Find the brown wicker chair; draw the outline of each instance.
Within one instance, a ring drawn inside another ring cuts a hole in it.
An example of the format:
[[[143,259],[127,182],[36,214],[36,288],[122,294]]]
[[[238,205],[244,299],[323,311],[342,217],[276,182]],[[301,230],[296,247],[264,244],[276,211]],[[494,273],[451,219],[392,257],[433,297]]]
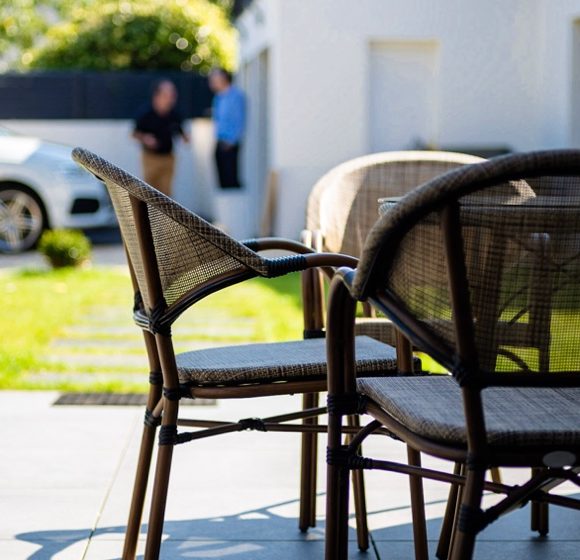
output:
[[[323,251],[348,254],[358,258],[361,254],[365,239],[378,217],[378,200],[385,197],[402,196],[422,183],[459,166],[483,161],[482,158],[459,153],[428,151],[400,151],[371,154],[342,163],[325,174],[315,185],[308,199],[306,217],[306,228],[302,234],[302,242],[319,252]],[[303,273],[303,292],[309,305],[305,306],[305,336],[322,336],[324,331],[325,275],[318,269],[311,269]],[[371,307],[365,305],[366,317],[358,317],[356,325],[357,334],[371,337],[394,346],[397,342],[397,335],[391,321],[373,316]],[[306,433],[303,437],[303,451],[312,457],[316,456],[316,434]],[[305,408],[318,406],[318,395],[309,394],[304,397]],[[313,483],[316,479],[316,464],[306,471],[303,481]],[[307,509],[304,515],[314,521],[315,515],[314,504],[305,501],[301,504]],[[413,490],[417,512],[422,509],[421,489],[417,486]],[[363,486],[362,476],[357,473],[353,473],[361,495]],[[418,461],[419,457],[410,450],[412,460]],[[364,540],[364,533],[358,537]]]
[[[326,431],[326,426],[312,425],[311,420],[327,410],[319,407],[263,419],[251,418],[233,422],[196,421],[179,417],[179,404],[181,398],[243,398],[300,393],[315,393],[326,389],[326,353],[323,339],[217,348],[174,354],[170,329],[183,312],[202,298],[223,288],[256,277],[269,278],[318,266],[329,267],[356,264],[356,259],[344,255],[315,253],[300,243],[272,238],[240,243],[143,182],[88,151],[78,148],[73,151],[73,158],[105,183],[109,191],[119,222],[135,291],[134,319],[143,332],[150,368],[150,387],[139,459],[123,555],[124,559],[134,559],[156,430],[160,424],[158,453],[145,555],[146,559],[158,558],[173,450],[176,445],[197,439],[243,430],[313,432]],[[357,367],[360,375],[373,375],[396,371],[395,349],[366,337],[359,337],[358,342],[360,353]],[[297,253],[287,257],[265,258],[256,252],[273,248],[285,249]],[[302,501],[312,502],[312,486],[303,484]],[[196,431],[178,431],[178,426],[204,428]],[[360,519],[365,520],[365,511],[360,511]],[[310,465],[316,459],[306,455]]]
[[[359,258],[368,234],[378,218],[378,202],[380,198],[402,196],[423,183],[459,166],[485,161],[481,158],[461,153],[430,151],[392,151],[363,156],[338,165],[323,176],[315,185],[308,199],[306,215],[306,228],[303,234],[303,241],[319,251],[347,254]],[[357,333],[364,334],[394,345],[396,341],[395,330],[389,320],[367,317],[357,320]],[[319,317],[323,316],[323,298],[318,297]],[[318,283],[323,281],[319,273]]]
[[[330,292],[327,334],[329,397],[327,528],[326,559],[346,559],[346,524],[349,470],[374,468],[444,481],[464,488],[449,555],[454,560],[471,558],[477,534],[500,516],[530,500],[580,509],[580,501],[548,492],[558,483],[567,479],[580,486],[580,353],[576,338],[580,322],[580,151],[568,150],[511,155],[452,171],[412,191],[378,221],[368,238],[357,270],[341,269],[333,281]],[[357,301],[369,302],[388,316],[414,344],[425,350],[450,370],[454,376],[394,377],[377,380],[357,378],[354,366],[354,312]],[[467,466],[464,476],[359,456],[356,451],[366,436],[382,426],[417,450]],[[516,486],[484,481],[487,469],[522,465],[533,469],[529,482]],[[342,417],[356,409],[374,417],[347,447],[341,444]],[[540,357],[533,331],[522,338],[521,333],[538,325],[530,320],[537,311],[544,320],[542,335],[549,338],[548,356]],[[499,503],[482,511],[481,496],[486,489],[506,496]],[[433,278],[447,277],[447,284],[433,285]]]

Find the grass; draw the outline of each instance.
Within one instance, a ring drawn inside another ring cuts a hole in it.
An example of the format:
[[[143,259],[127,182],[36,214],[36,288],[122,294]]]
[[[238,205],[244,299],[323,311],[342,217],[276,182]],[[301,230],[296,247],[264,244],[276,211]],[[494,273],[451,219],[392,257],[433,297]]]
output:
[[[145,391],[147,366],[140,331],[132,324],[131,311],[132,292],[128,275],[121,267],[100,267],[86,270],[66,269],[51,271],[0,271],[0,389],[34,389],[132,391]],[[298,275],[270,280],[256,279],[227,289],[200,302],[190,309],[174,327],[174,341],[177,351],[206,343],[231,343],[285,340],[301,337],[302,322]]]
[[[133,324],[131,314],[132,290],[127,272],[121,267],[99,267],[91,269],[79,269],[0,271],[0,389],[41,389],[103,391],[146,391],[147,365],[140,332]],[[173,341],[177,352],[206,345],[299,339],[302,331],[302,315],[298,274],[270,280],[256,279],[231,287],[201,301],[185,313],[175,325]],[[576,336],[574,329],[562,328],[567,324],[574,324],[569,310],[554,309],[552,329],[551,361],[554,369],[566,369],[571,366],[562,362],[568,353],[566,349],[575,344]],[[443,372],[444,368],[423,354],[423,366],[428,372]],[[500,356],[498,370],[513,371],[513,363]],[[532,350],[519,348],[512,351],[523,358],[534,358]]]

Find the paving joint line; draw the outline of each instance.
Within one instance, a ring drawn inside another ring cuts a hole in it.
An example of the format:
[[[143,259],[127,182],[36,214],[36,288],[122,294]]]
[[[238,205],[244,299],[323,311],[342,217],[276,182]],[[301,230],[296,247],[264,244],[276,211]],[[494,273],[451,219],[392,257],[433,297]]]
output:
[[[98,529],[98,525],[105,507],[112,492],[113,488],[121,469],[123,463],[128,454],[133,436],[140,423],[140,417],[136,414],[132,429],[130,430],[116,467],[115,468],[111,480],[96,516],[93,526],[90,531],[85,548],[80,560],[86,560],[87,554],[93,538]]]

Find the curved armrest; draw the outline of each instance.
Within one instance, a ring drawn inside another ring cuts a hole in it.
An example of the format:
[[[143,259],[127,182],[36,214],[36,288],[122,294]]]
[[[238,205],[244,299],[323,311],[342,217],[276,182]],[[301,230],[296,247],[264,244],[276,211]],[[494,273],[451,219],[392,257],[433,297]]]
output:
[[[300,254],[313,253],[315,250],[307,245],[294,240],[278,237],[265,237],[263,238],[250,239],[242,241],[243,244],[250,249],[256,252],[267,250],[285,250]]]
[[[318,267],[330,272],[330,276],[334,271],[334,267],[347,266],[356,266],[358,260],[346,255],[331,253],[310,253],[286,257],[270,258],[263,258],[264,262],[271,266],[271,274],[263,277],[274,277]],[[169,326],[187,309],[193,304],[209,295],[229,286],[239,283],[259,275],[254,272],[246,271],[239,273],[229,273],[218,275],[208,280],[202,285],[187,293],[177,302],[170,307],[159,322],[160,327],[165,328]],[[145,316],[137,313],[134,318],[140,326],[144,326]],[[149,330],[151,330],[151,322],[149,321]],[[269,240],[278,238],[265,238]],[[299,246],[303,246],[299,243],[295,242]]]
[[[324,269],[331,267],[344,267],[355,268],[358,264],[358,259],[349,255],[338,253],[326,253],[314,253],[303,255],[308,264],[308,268],[313,267],[320,267]]]

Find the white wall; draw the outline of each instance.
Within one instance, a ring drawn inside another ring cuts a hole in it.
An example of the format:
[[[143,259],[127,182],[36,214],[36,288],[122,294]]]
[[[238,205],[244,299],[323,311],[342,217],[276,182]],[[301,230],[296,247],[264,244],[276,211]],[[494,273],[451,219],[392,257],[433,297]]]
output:
[[[555,2],[543,0],[541,19],[543,23],[542,32],[545,38],[544,56],[539,78],[542,84],[542,102],[538,117],[541,123],[541,135],[542,143],[547,147],[566,147],[572,145],[580,148],[580,144],[573,142],[572,124],[573,82],[574,71],[572,66],[573,38],[573,29],[574,21],[580,19],[580,0],[559,0]]]
[[[6,120],[0,122],[4,126],[19,133],[69,145],[73,147],[78,146],[88,149],[135,175],[140,176],[140,152],[138,143],[130,137],[134,121],[126,120]],[[198,119],[186,123],[187,130],[191,133],[192,142],[189,146],[178,140],[176,147],[177,167],[174,182],[174,198],[183,205],[205,216],[213,216],[212,191],[214,183],[213,154],[213,125],[208,119]]]
[[[270,52],[271,101],[270,114],[272,166],[280,173],[279,234],[295,237],[303,225],[305,200],[313,184],[326,170],[343,161],[370,152],[372,138],[368,113],[369,89],[372,85],[370,45],[393,42],[435,42],[438,46],[438,68],[434,136],[441,146],[508,145],[517,151],[570,145],[572,21],[580,16],[580,0],[488,0],[484,2],[477,0],[365,0],[258,0],[240,19],[242,63],[261,49],[268,48]]]
[[[369,73],[367,93],[367,121],[369,125],[369,150],[373,152],[407,149],[415,149],[420,145],[433,145],[438,143],[439,91],[440,84],[439,57],[439,44],[435,41],[373,41],[369,46]]]

